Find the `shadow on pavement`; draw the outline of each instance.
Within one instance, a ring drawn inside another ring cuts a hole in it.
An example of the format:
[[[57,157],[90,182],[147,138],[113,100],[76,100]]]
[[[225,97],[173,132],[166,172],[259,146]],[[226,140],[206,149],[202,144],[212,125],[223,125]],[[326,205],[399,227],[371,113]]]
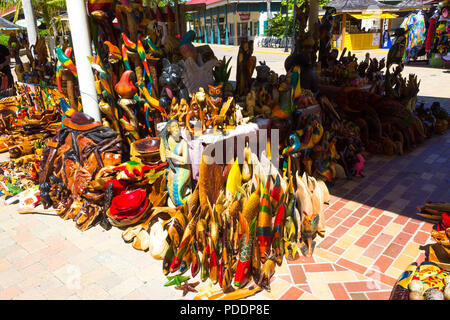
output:
[[[376,155],[368,157],[364,171],[365,177],[355,177],[350,180],[343,179],[337,181],[330,189],[330,193],[334,196],[353,201],[367,206],[389,211],[421,221],[431,222],[418,215],[416,206],[422,206],[428,201],[437,201],[450,202],[450,130],[441,135],[436,135],[418,145],[415,149],[403,155],[390,157],[388,156]]]

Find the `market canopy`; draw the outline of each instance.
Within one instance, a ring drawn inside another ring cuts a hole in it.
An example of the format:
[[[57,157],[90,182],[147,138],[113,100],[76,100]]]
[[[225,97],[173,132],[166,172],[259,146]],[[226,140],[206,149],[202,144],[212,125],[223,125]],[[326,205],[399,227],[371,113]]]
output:
[[[379,14],[349,14],[353,17],[357,19],[363,20],[364,19],[393,19],[398,17],[398,15],[390,13],[383,13]]]
[[[8,20],[1,17],[0,18],[0,30],[4,31],[13,30],[19,30],[24,28],[20,26],[9,21]]]
[[[16,21],[17,26],[24,28],[28,27],[27,26],[26,20],[25,19],[21,19]],[[39,18],[38,20],[37,18],[36,23],[37,27],[39,27],[42,23]]]
[[[430,7],[431,6],[427,1],[417,0],[407,0],[401,2],[394,7],[396,7],[401,10],[415,9],[426,8]]]
[[[328,7],[334,7],[337,12],[358,12],[369,9],[380,10],[378,9],[393,11],[397,10],[396,6],[382,3],[375,0],[332,0],[325,5]]]

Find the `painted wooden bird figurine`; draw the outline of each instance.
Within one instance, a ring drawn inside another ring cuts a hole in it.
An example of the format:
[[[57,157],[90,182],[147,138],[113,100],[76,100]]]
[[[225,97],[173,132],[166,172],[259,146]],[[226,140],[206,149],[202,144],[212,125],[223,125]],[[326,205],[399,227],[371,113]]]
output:
[[[126,99],[132,99],[137,92],[137,89],[131,79],[134,75],[134,72],[131,70],[126,70],[122,75],[120,81],[118,82],[114,88],[117,94],[119,94],[121,98]]]
[[[104,41],[104,44],[108,46],[109,52],[109,61],[112,62],[116,62],[122,60],[122,54],[120,49],[109,41]]]
[[[58,60],[62,65],[71,71],[76,78],[78,77],[77,70],[75,65],[71,58],[64,53],[62,49],[63,48],[57,47],[55,49]],[[72,50],[71,49],[68,51],[66,50],[67,53],[71,54]]]

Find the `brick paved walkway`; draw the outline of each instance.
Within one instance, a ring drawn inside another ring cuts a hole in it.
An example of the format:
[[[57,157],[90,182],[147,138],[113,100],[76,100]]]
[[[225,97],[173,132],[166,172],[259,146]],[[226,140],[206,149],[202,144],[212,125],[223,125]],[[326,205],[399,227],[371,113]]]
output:
[[[450,201],[450,132],[442,136],[435,136],[418,147],[412,153],[399,157],[374,156],[367,161],[365,171],[366,177],[340,181],[331,189],[332,199],[325,212],[327,233],[324,239],[319,238],[312,258],[301,257],[278,268],[272,282],[272,292],[263,292],[249,299],[387,299],[395,280],[409,263],[423,260],[425,256],[422,246],[430,242],[429,234],[432,224],[426,222],[416,215],[415,205],[421,205],[427,200]],[[0,208],[0,299],[181,299],[181,292],[171,287],[164,287],[165,279],[162,273],[162,262],[154,260],[149,254],[135,250],[121,239],[121,230],[114,228],[106,232],[99,226],[90,229],[83,233],[76,229],[73,223],[50,215],[19,215],[14,206]],[[185,298],[192,298],[195,294],[189,293]]]

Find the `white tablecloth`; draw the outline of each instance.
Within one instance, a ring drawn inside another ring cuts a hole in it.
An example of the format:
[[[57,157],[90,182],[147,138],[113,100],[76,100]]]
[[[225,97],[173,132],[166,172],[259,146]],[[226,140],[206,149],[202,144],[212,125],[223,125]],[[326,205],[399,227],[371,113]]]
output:
[[[228,140],[234,145],[234,137],[239,137],[245,139],[248,135],[249,139],[252,135],[255,140],[257,138],[259,127],[255,122],[237,126],[234,130],[229,130],[224,134],[218,134],[208,133],[192,138],[188,133],[186,128],[181,128],[181,136],[187,141],[189,149],[189,154],[192,170],[192,175],[194,179],[198,179],[199,166],[201,162],[201,158],[203,153],[207,147],[216,149],[223,148],[223,143],[227,143],[227,150],[228,148]],[[167,122],[157,123],[157,130],[158,132],[162,131]],[[255,154],[258,150],[254,150]]]

